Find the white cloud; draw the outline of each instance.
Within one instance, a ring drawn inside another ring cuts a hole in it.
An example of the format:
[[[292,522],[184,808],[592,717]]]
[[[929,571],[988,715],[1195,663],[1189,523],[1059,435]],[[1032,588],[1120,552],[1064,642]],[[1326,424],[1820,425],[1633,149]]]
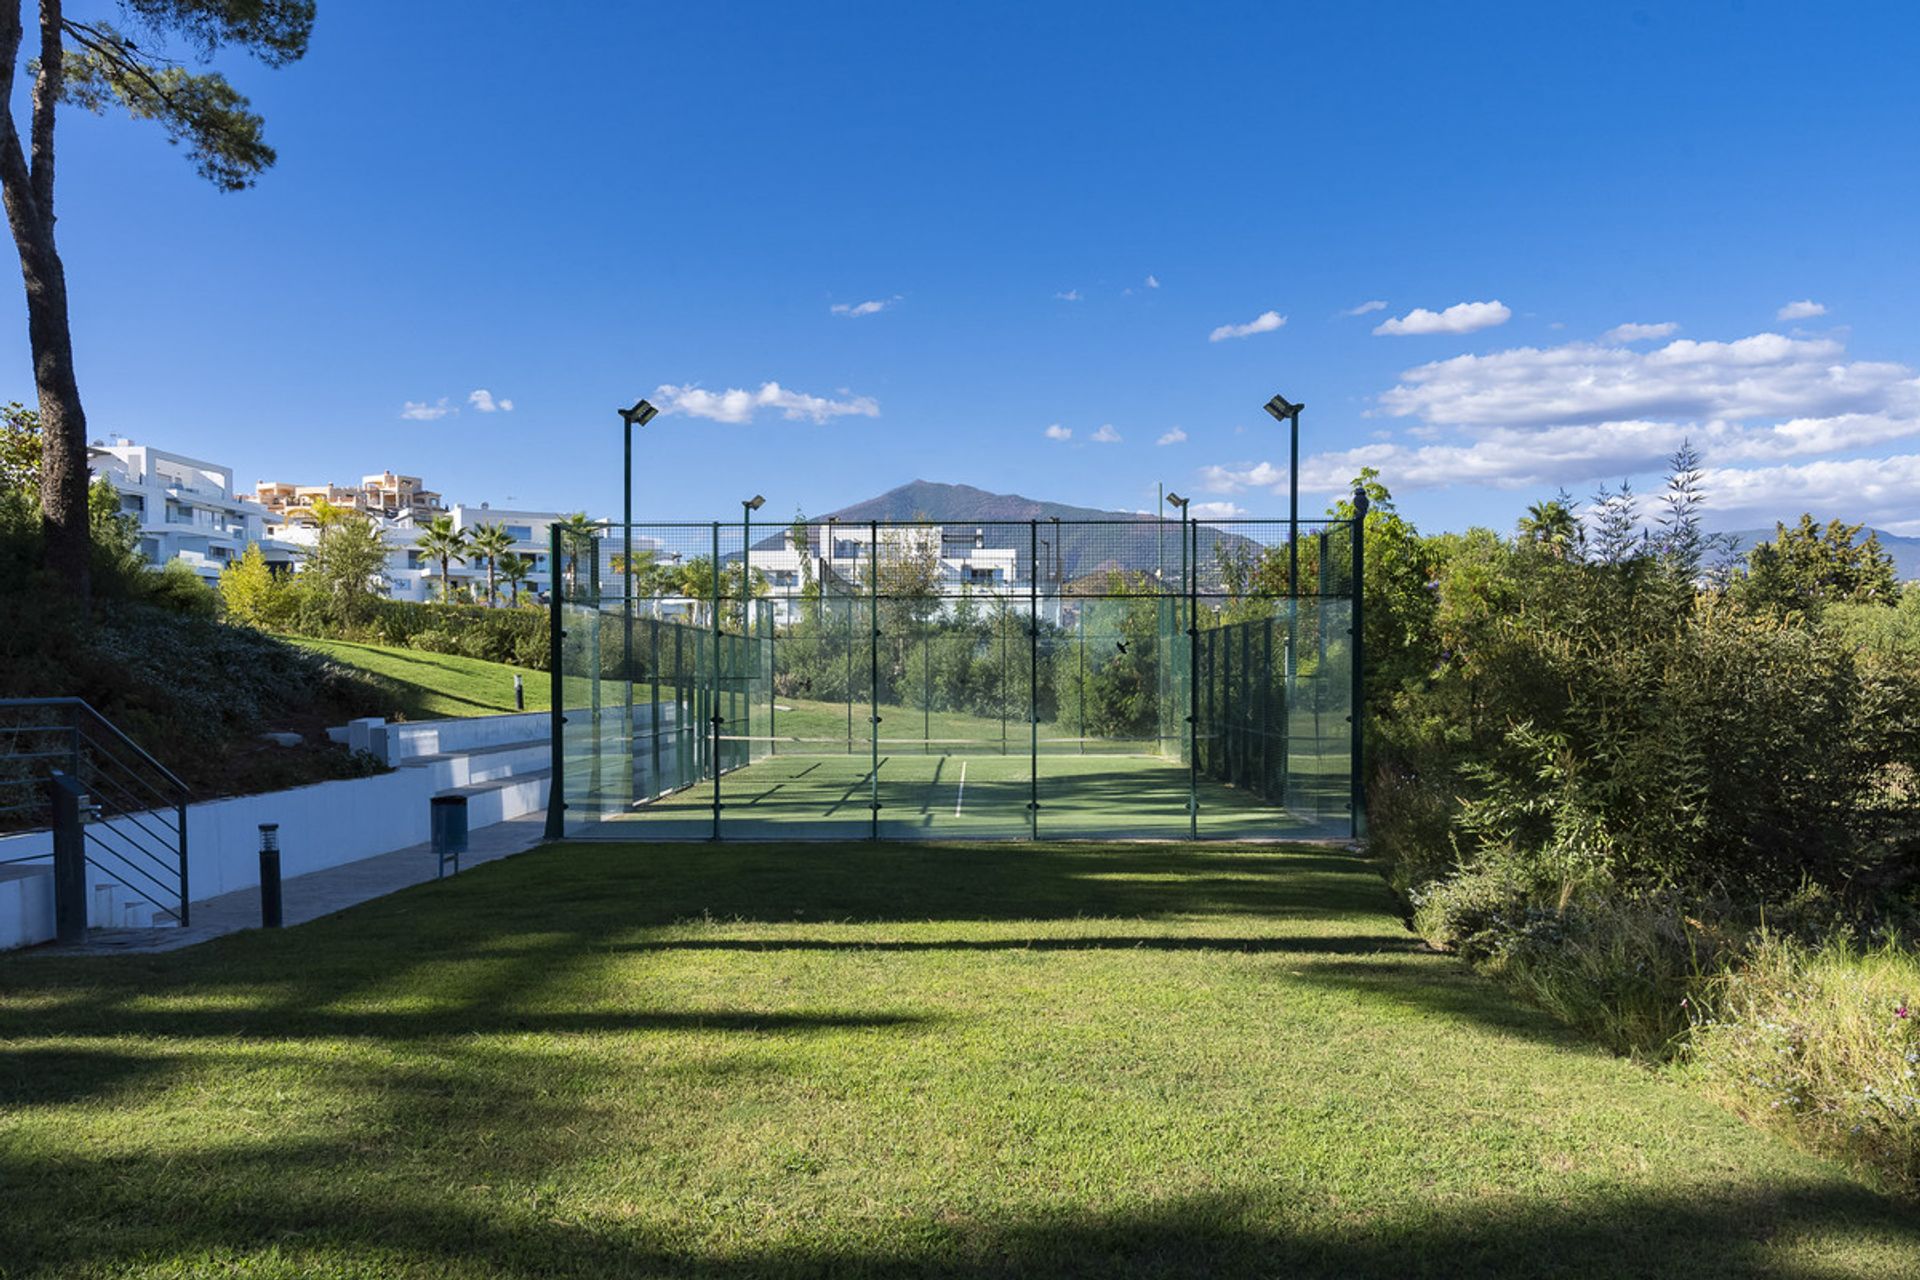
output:
[[[1443,334],[1463,334],[1503,324],[1511,317],[1511,309],[1496,300],[1489,302],[1464,302],[1449,306],[1439,313],[1419,307],[1398,318],[1390,318],[1374,328],[1372,332],[1377,335],[1400,336]]]
[[[1624,323],[1609,330],[1601,336],[1603,341],[1622,344],[1669,337],[1681,327],[1675,322],[1645,323]]]
[[[487,388],[474,389],[468,396],[468,403],[481,413],[510,412],[515,408],[511,399],[496,399]]]
[[[1080,301],[1082,296],[1077,289],[1072,289],[1058,292],[1053,295],[1055,299],[1066,301]]]
[[[1827,307],[1810,299],[1788,302],[1778,310],[1776,318],[1780,321],[1792,321],[1819,317],[1827,314]]]
[[[1044,436],[1048,439],[1058,441],[1066,441],[1072,437],[1072,429],[1055,422],[1044,429]]]
[[[1181,427],[1175,426],[1164,433],[1157,438],[1156,445],[1166,446],[1184,442],[1188,439],[1188,435]]]
[[[857,304],[834,304],[829,308],[832,314],[855,318],[874,314],[887,310],[900,300],[899,294],[890,298],[863,301]]]
[[[432,421],[457,413],[459,409],[450,405],[447,397],[442,397],[435,403],[405,401],[400,415],[401,419],[420,421]]]
[[[1161,287],[1160,283],[1155,275],[1149,274],[1145,279],[1145,287],[1149,289],[1157,289]]]
[[[1123,436],[1110,424],[1105,424],[1100,427],[1089,437],[1093,442],[1106,444],[1121,442]]]
[[[1272,310],[1267,310],[1248,323],[1221,325],[1210,331],[1209,342],[1216,342],[1278,330],[1287,323],[1287,318]]]
[[[1251,489],[1276,487],[1284,483],[1286,476],[1285,470],[1264,461],[1256,463],[1239,463],[1227,465],[1210,465],[1201,470],[1202,487],[1211,492],[1236,493]]]
[[[1763,523],[1808,511],[1820,517],[1862,521],[1879,527],[1902,526],[1912,519],[1914,493],[1920,490],[1920,454],[1908,454],[1877,458],[1837,459],[1750,469],[1707,467],[1703,482],[1716,514],[1740,517],[1739,523]]]
[[[1913,519],[1912,494],[1920,489],[1920,452],[1877,458],[1856,455],[1920,437],[1920,375],[1901,363],[1848,360],[1840,341],[1760,334],[1728,342],[1677,340],[1647,351],[1587,342],[1452,358],[1411,368],[1378,402],[1384,415],[1411,421],[1389,437],[1303,459],[1301,485],[1314,491],[1338,492],[1362,466],[1379,467],[1396,490],[1466,485],[1510,490],[1576,488],[1659,472],[1667,455],[1690,440],[1709,464],[1708,495],[1714,519],[1765,522],[1807,510],[1889,525]],[[1286,471],[1270,463],[1249,461],[1205,467],[1200,475],[1205,489],[1222,494],[1284,489]]]
[[[1195,520],[1216,519],[1227,519],[1243,517],[1248,514],[1245,509],[1230,501],[1211,501],[1192,503],[1189,513]]]
[[[1387,308],[1387,303],[1383,300],[1369,300],[1358,305],[1344,310],[1341,314],[1348,317],[1357,317],[1366,315]]]
[[[690,385],[663,384],[655,392],[654,399],[664,413],[680,413],[727,423],[747,423],[762,409],[776,409],[788,420],[809,419],[818,424],[842,416],[879,417],[879,405],[872,397],[851,395],[839,400],[809,395],[785,388],[769,380],[756,391],[735,388],[717,393]]]
[[[1767,333],[1727,342],[1677,340],[1645,352],[1578,342],[1550,348],[1516,348],[1483,356],[1467,355],[1422,365],[1404,372],[1400,383],[1380,397],[1381,409],[1395,418],[1416,415],[1431,424],[1467,427],[1596,423],[1638,418],[1685,420],[1778,418],[1876,412],[1896,401],[1910,405],[1917,392],[1913,369],[1884,362],[1843,362],[1843,345],[1831,339],[1798,339]]]

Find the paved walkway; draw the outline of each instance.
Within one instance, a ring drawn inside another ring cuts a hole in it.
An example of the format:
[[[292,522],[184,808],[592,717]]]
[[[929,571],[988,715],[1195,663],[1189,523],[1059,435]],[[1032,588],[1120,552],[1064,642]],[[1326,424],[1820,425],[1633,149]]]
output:
[[[286,927],[301,924],[435,878],[438,867],[429,842],[285,880],[282,887],[283,920]],[[54,956],[155,953],[175,950],[246,929],[261,927],[260,890],[247,888],[193,903],[189,928],[93,929],[86,942],[71,946],[47,945],[28,949],[23,955]],[[544,813],[534,813],[472,831],[461,865],[462,869],[521,853],[543,842]]]

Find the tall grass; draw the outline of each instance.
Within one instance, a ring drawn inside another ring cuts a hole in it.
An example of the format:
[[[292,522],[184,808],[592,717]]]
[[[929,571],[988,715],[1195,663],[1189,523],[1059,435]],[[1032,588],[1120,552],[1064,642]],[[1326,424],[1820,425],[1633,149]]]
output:
[[[1814,948],[1777,936],[1763,936],[1741,965],[1711,983],[1710,1014],[1696,1022],[1689,1052],[1690,1068],[1711,1090],[1754,1121],[1786,1129],[1807,1144],[1874,1172],[1898,1192],[1920,1194],[1920,956],[1892,941],[1867,951],[1836,941]]]
[[[1462,876],[1421,897],[1414,925],[1432,943],[1455,951],[1529,1000],[1621,1055],[1666,1062],[1680,1051],[1691,1029],[1693,1013],[1711,977],[1729,962],[1738,944],[1730,934],[1686,912],[1676,901],[1655,894],[1621,899],[1586,893],[1557,907],[1533,906],[1493,876]]]

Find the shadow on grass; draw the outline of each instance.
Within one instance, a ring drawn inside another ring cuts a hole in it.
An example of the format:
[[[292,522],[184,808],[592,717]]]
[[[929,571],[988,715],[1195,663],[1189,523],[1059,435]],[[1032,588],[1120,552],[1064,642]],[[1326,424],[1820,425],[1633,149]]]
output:
[[[53,1106],[109,1098],[167,1077],[181,1062],[179,1055],[30,1045],[0,1048],[0,1116],[10,1107]]]
[[[1365,955],[1418,952],[1423,949],[1416,939],[1398,935],[1332,936],[1211,936],[1134,934],[1130,935],[982,939],[880,940],[802,938],[734,939],[666,939],[614,945],[613,950],[628,952],[669,951],[758,952],[997,952],[1006,951],[1067,952],[1109,950]]]
[[[1920,1254],[1920,1223],[1898,1206],[1844,1183],[1694,1188],[1668,1195],[1600,1191],[1559,1204],[1512,1196],[1474,1204],[1404,1201],[1370,1214],[1312,1213],[1292,1186],[1172,1199],[1104,1213],[997,1210],[906,1201],[839,1223],[782,1224],[787,1237],[759,1239],[749,1223],[629,1211],[556,1217],[552,1201],[475,1183],[499,1175],[477,1169],[420,1177],[417,1163],[371,1153],[363,1144],[307,1140],[211,1152],[194,1160],[191,1189],[158,1214],[126,1189],[174,1186],[184,1172],[174,1156],[0,1158],[0,1251],[11,1275],[43,1277],[126,1268],[318,1275],[691,1276],[736,1280],[765,1276],[1134,1277],[1677,1277],[1902,1276]]]
[[[811,1051],[780,1061],[768,1036],[851,1035],[834,1053],[885,1052],[889,1036],[916,1034],[941,1020],[889,1008],[610,1008],[623,988],[600,981],[607,956],[636,951],[773,951],[842,950],[823,938],[662,938],[655,930],[708,919],[790,927],[797,921],[1101,921],[1085,938],[847,941],[845,951],[1265,951],[1296,980],[1562,1044],[1574,1037],[1394,930],[1387,892],[1360,861],[1323,851],[853,845],[554,848],[495,864],[284,933],[255,932],[165,957],[0,961],[0,1110],[129,1099],[203,1071],[215,1089],[253,1089],[252,1065],[292,1065],[307,1096],[298,1121],[278,1119],[275,1100],[244,1095],[245,1130],[196,1128],[175,1110],[169,1135],[66,1145],[63,1124],[40,1124],[0,1143],[0,1273],[39,1277],[132,1270],[301,1274],[540,1276],[1217,1276],[1897,1276],[1920,1256],[1920,1224],[1908,1210],[1840,1180],[1758,1186],[1712,1169],[1667,1195],[1568,1180],[1535,1198],[1459,1201],[1413,1185],[1371,1187],[1368,1202],[1338,1207],[1330,1190],[1229,1165],[1217,1171],[1228,1192],[1094,1212],[1030,1207],[1063,1202],[979,1168],[971,1195],[893,1190],[877,1169],[865,1209],[843,1195],[821,1222],[807,1171],[736,1187],[710,1205],[673,1181],[697,1176],[664,1159],[661,1186],[610,1192],[598,1178],[631,1178],[644,1136],[625,1100],[647,1096],[648,1058],[511,1037],[719,1033],[696,1060],[660,1064],[713,1090],[685,1105],[727,1107],[736,1082],[822,1067]],[[1151,1192],[1122,1176],[1106,1193],[1116,1207]],[[856,1179],[858,1153],[811,1152]],[[369,1059],[319,1041],[369,1041],[383,1050]],[[742,1205],[790,1203],[797,1215],[756,1216]],[[132,1037],[179,1042],[179,1058],[149,1051]]]
[[[1388,956],[1369,962],[1315,960],[1292,972],[1295,979],[1321,988],[1365,995],[1368,999],[1449,1020],[1473,1023],[1496,1031],[1608,1057],[1609,1052],[1542,1011],[1524,1005],[1460,963],[1432,954],[1420,960],[1417,946],[1401,957]]]

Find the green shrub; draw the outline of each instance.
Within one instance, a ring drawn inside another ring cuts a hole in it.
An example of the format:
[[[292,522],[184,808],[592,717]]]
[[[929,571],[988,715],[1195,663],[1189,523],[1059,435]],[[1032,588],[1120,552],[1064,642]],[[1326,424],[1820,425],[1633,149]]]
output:
[[[1623,898],[1595,895],[1554,907],[1537,905],[1521,884],[1484,871],[1444,881],[1420,899],[1415,928],[1433,944],[1451,949],[1527,999],[1620,1054],[1665,1061],[1683,1046],[1702,988],[1735,953],[1738,938],[1693,914],[1670,894]]]
[[[380,600],[372,602],[364,624],[342,627],[322,610],[302,607],[284,620],[279,629],[295,635],[355,641],[455,655],[546,670],[549,662],[549,620],[545,610],[535,606],[490,608],[469,605]]]
[[[1693,1031],[1690,1067],[1708,1087],[1754,1121],[1787,1129],[1811,1146],[1856,1162],[1906,1193],[1920,1192],[1920,956],[1891,942],[1867,951],[1835,940],[1815,948],[1775,935],[1766,937],[1739,967],[1714,983],[1710,1006]]]

